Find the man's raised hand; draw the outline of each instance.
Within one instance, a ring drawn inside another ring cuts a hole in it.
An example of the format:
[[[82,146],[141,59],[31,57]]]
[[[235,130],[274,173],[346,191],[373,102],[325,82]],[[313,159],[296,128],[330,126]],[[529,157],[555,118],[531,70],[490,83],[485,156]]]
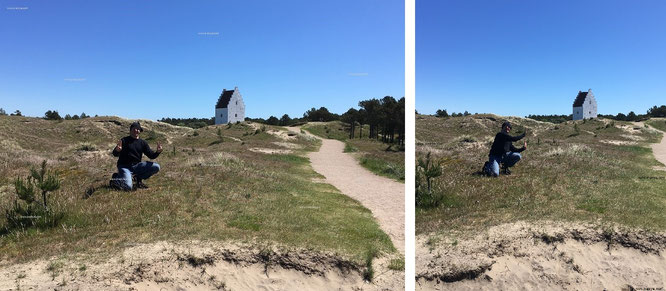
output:
[[[162,151],[162,146],[158,141],[157,143],[157,148],[156,152],[159,153],[163,152]]]
[[[116,153],[117,152],[121,152],[122,150],[122,139],[120,139],[117,144],[115,148]]]
[[[524,141],[524,148],[527,149],[527,141]]]

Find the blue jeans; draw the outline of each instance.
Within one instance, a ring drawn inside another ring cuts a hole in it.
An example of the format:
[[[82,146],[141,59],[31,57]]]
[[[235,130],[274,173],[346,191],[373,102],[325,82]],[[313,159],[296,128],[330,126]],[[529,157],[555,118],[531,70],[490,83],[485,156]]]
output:
[[[118,166],[118,170],[120,175],[121,182],[120,184],[123,189],[127,190],[131,190],[133,185],[132,178],[132,173],[137,179],[137,181],[147,179],[158,172],[160,169],[160,165],[154,162],[142,162],[131,166]]]
[[[520,153],[514,152],[508,152],[503,155],[499,156],[493,155],[489,155],[490,169],[491,175],[495,176],[495,177],[499,176],[500,163],[504,163],[505,167],[511,167],[515,165],[521,158]]]

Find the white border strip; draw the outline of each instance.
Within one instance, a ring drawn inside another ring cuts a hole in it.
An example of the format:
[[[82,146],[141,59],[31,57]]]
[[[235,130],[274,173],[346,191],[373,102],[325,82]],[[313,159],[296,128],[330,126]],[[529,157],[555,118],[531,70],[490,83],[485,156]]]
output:
[[[406,100],[405,111],[406,140],[405,149],[405,222],[405,290],[415,290],[415,0],[405,0],[405,96]]]

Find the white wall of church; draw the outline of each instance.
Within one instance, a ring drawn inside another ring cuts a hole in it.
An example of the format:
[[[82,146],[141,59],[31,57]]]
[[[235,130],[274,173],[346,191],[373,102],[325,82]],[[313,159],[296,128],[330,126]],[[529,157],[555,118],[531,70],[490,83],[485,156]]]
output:
[[[224,124],[228,123],[228,109],[226,108],[216,108],[215,117],[215,124]]]

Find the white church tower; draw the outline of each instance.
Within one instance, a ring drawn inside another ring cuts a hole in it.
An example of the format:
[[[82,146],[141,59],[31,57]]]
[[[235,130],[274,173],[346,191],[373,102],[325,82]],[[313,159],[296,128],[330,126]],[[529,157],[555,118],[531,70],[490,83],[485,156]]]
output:
[[[573,105],[573,120],[589,119],[593,118],[597,118],[597,103],[595,98],[590,88],[587,92],[579,91]]]
[[[222,124],[239,122],[243,122],[245,119],[245,106],[241,95],[237,87],[233,90],[228,90],[224,89],[219,98],[216,105],[215,110],[215,124]]]

